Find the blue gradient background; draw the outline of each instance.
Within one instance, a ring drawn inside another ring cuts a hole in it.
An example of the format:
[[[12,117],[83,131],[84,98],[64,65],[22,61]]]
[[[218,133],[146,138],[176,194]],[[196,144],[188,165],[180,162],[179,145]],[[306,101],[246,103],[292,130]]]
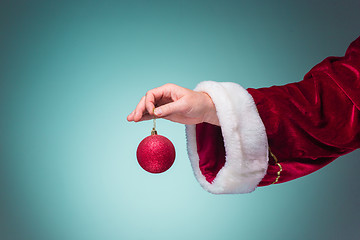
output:
[[[0,240],[47,240],[182,239],[360,239],[359,150],[344,156],[318,172],[292,182],[257,189],[254,193],[243,195],[212,195],[203,190],[194,178],[186,151],[183,125],[158,120],[158,131],[172,140],[178,152],[174,166],[168,172],[158,175],[148,174],[138,166],[135,155],[137,145],[151,130],[152,122],[128,123],[126,117],[148,89],[170,82],[193,89],[199,81],[208,80],[237,82],[246,87],[263,87],[299,81],[310,68],[329,55],[343,55],[350,42],[360,35],[360,1],[127,1],[42,1],[1,1],[0,6]]]

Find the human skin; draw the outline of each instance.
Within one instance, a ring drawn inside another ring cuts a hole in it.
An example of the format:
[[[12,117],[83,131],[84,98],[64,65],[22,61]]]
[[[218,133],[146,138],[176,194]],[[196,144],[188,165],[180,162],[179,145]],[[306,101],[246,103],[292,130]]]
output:
[[[160,87],[149,90],[141,99],[134,110],[128,115],[127,120],[137,122],[153,119],[154,117],[167,119],[171,121],[190,125],[204,122],[220,126],[218,117],[217,116],[215,106],[211,98],[207,93],[194,91],[174,84],[169,83]]]

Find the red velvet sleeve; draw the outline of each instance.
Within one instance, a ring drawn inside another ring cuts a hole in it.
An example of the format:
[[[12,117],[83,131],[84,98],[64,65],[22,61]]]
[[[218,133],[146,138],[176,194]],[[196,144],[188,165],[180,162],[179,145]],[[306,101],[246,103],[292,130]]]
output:
[[[277,184],[289,181],[309,174],[325,166],[335,159],[360,147],[360,37],[349,46],[344,57],[329,57],[317,65],[308,73],[301,82],[267,88],[255,89],[248,89],[254,100],[261,118],[265,126],[270,149],[277,158],[282,168]],[[267,173],[258,186],[268,185],[274,182],[280,169],[274,159],[270,157]]]

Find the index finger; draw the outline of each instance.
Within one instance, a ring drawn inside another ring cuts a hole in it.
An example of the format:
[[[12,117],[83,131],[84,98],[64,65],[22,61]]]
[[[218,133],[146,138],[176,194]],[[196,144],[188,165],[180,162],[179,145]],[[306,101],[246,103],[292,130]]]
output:
[[[154,110],[157,106],[155,105],[163,98],[167,98],[171,99],[171,92],[173,88],[175,85],[171,84],[166,84],[162,86],[148,91],[145,96],[145,106],[147,111],[150,115],[154,115]]]

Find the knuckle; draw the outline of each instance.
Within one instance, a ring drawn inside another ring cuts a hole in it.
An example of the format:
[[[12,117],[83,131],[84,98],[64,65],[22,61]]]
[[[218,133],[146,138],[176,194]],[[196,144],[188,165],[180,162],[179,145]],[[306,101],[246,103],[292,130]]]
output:
[[[164,85],[165,87],[172,88],[176,86],[176,85],[172,83],[168,83]]]
[[[148,91],[147,91],[145,95],[146,99],[153,99],[155,96],[156,89],[152,89]]]

